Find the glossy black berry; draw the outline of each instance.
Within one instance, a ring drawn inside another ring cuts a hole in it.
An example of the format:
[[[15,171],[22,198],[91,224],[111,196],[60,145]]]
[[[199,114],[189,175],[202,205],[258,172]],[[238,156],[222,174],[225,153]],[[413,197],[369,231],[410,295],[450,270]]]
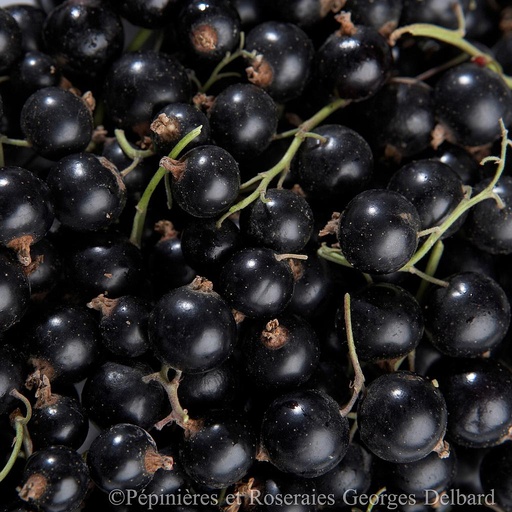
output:
[[[100,355],[100,338],[96,321],[85,308],[61,305],[40,313],[28,328],[25,336],[26,350],[30,357],[29,362],[51,381],[57,379],[68,382],[78,382],[86,377]]]
[[[372,361],[398,358],[404,356],[413,350],[422,339],[424,327],[423,315],[420,306],[412,294],[399,286],[389,283],[375,283],[352,295],[351,304],[352,328],[358,357],[362,361]],[[338,313],[339,322],[342,332],[345,333],[343,318],[344,313],[342,308]]]
[[[251,244],[270,248],[279,253],[298,253],[306,246],[312,234],[314,225],[313,212],[305,199],[291,190],[272,188],[265,193],[265,202],[258,200],[252,203],[249,207],[242,210],[240,218],[240,225],[242,233],[247,236]]]
[[[397,271],[408,262],[416,250],[418,243],[417,234],[420,229],[421,223],[418,213],[413,204],[399,193],[388,190],[373,189],[364,191],[352,199],[341,216],[337,235],[342,252],[349,262],[357,269],[361,271],[376,274],[384,274]]]
[[[126,238],[118,234],[98,233],[93,237],[89,236],[75,241],[70,249],[65,261],[70,283],[75,286],[75,290],[88,301],[102,293],[108,295],[109,298],[116,298],[125,295],[136,294],[140,292],[140,286],[143,280],[143,265],[140,250]]]
[[[349,445],[348,420],[341,416],[338,404],[330,397],[322,392],[313,390],[293,391],[281,396],[272,402],[266,411],[263,420],[261,431],[262,444],[271,462],[281,471],[309,478],[317,477],[333,469],[342,459],[345,455]]]
[[[150,135],[156,152],[161,155],[168,155],[179,141],[186,135],[194,129],[200,126],[202,127],[199,135],[187,145],[187,150],[210,143],[210,129],[208,119],[204,113],[194,106],[186,103],[170,103],[156,113],[150,126],[151,130]]]
[[[261,321],[253,324],[243,339],[242,351],[244,362],[244,371],[254,386],[273,390],[285,390],[292,389],[304,383],[311,377],[317,366],[320,354],[318,339],[313,329],[307,322],[296,316],[289,316],[273,319],[266,323]]]
[[[448,133],[448,139],[465,146],[477,146],[491,143],[500,136],[500,118],[507,126],[512,119],[512,92],[498,74],[485,67],[470,63],[457,66],[445,72],[435,85],[434,92],[434,100],[436,116]]]
[[[88,468],[81,456],[73,449],[63,446],[53,446],[36,452],[28,459],[24,470],[19,492],[20,498],[36,508],[45,512],[67,512],[76,508],[81,504],[87,493],[90,481]]]
[[[119,356],[133,358],[143,354],[149,349],[148,330],[148,320],[150,309],[149,304],[144,300],[134,296],[123,296],[113,300],[100,294],[87,305],[100,311],[101,315],[100,324],[100,329],[103,345],[111,352]]]
[[[333,501],[338,505],[342,506],[357,496],[366,493],[370,487],[372,476],[372,457],[369,452],[358,443],[352,442],[349,446],[346,454],[340,462],[332,469],[323,475],[314,479],[315,487],[318,494],[323,494],[326,496],[331,496]]]
[[[141,27],[154,29],[163,28],[173,21],[173,17],[177,15],[180,4],[179,0],[109,0],[109,5],[124,18],[134,25]]]
[[[221,410],[209,411],[206,417],[198,422],[197,427],[185,434],[180,444],[179,459],[182,466],[188,475],[196,482],[207,487],[217,489],[228,487],[243,478],[252,466],[256,455],[256,437],[247,419],[236,412],[225,409]]]
[[[426,331],[432,342],[440,351],[453,357],[473,357],[480,356],[498,346],[504,339],[510,323],[510,305],[505,293],[496,281],[480,273],[470,272],[462,272],[449,277],[447,287],[436,287],[432,289],[425,301],[424,308],[426,323]]]
[[[235,321],[229,306],[217,293],[213,292],[211,283],[201,278],[197,278],[191,284],[172,291],[162,297],[151,312],[149,320],[149,338],[155,353],[159,359],[173,368],[187,372],[202,372],[212,369],[221,364],[228,358],[234,346],[237,334]]]
[[[227,52],[233,52],[239,43],[240,33],[240,19],[236,10],[225,0],[188,0],[179,14],[180,23],[178,29],[183,48],[187,50],[193,58],[217,62],[221,60]]]
[[[372,145],[383,153],[385,157],[397,159],[410,157],[430,147],[435,121],[432,88],[423,82],[407,78],[393,78],[364,106],[363,114],[365,121],[363,129]]]
[[[87,462],[92,480],[105,493],[116,489],[125,490],[139,490],[145,487],[150,483],[155,472],[159,469],[172,469],[172,458],[167,457],[159,454],[154,440],[144,429],[135,425],[123,423],[113,426],[109,429],[102,432],[92,443],[87,454]]]
[[[475,246],[484,251],[493,254],[512,254],[512,177],[503,175],[499,181],[493,189],[493,192],[499,196],[504,206],[498,205],[494,199],[487,199],[474,206],[469,212],[464,228],[467,237]],[[478,193],[490,184],[490,177],[478,184],[472,194]]]
[[[442,444],[447,424],[447,407],[442,394],[432,383],[421,377],[409,372],[399,371],[394,373],[382,375],[371,383],[360,400],[358,411],[358,422],[361,439],[371,452],[386,461],[401,463],[417,461],[425,457],[434,450],[442,451]]]
[[[240,184],[240,176],[237,162],[230,153],[220,147],[212,145],[203,145],[190,150],[178,161],[171,163],[170,171],[172,175],[171,187],[173,196],[181,208],[186,212],[195,217],[206,218],[217,216],[225,212],[238,196]]]
[[[50,56],[39,51],[28,51],[17,64],[12,74],[13,85],[21,92],[28,97],[37,90],[45,87],[58,86],[61,79],[61,73],[55,60]]]
[[[214,142],[231,153],[235,159],[248,159],[256,156],[262,152],[268,147],[276,131],[278,118],[276,105],[270,96],[262,89],[252,84],[236,84],[228,87],[216,96],[214,103],[208,112],[212,136]]]
[[[222,269],[219,281],[219,290],[224,299],[236,310],[249,317],[275,317],[283,311],[291,300],[294,285],[293,276],[289,264],[285,261],[279,261],[275,252],[269,249],[259,248],[249,248],[240,250],[229,259]]]
[[[30,296],[30,284],[19,262],[15,260],[12,254],[0,250],[0,282],[1,292],[3,299],[0,308],[0,333],[8,329],[22,318],[28,308]]]
[[[310,39],[302,29],[293,24],[274,21],[269,21],[260,24],[252,29],[247,36],[245,47],[247,51],[255,53],[255,57],[248,59],[248,66],[246,70],[249,81],[265,90],[276,101],[282,103],[296,98],[301,94],[310,77],[314,52],[313,45]]]
[[[121,18],[101,2],[77,2],[73,0],[66,0],[50,12],[44,23],[43,34],[46,51],[55,58],[66,74],[91,78],[102,74],[114,60],[118,58],[122,52],[124,40],[124,32]]]
[[[56,160],[70,154],[85,150],[92,137],[93,123],[91,112],[85,102],[79,97],[69,91],[55,87],[45,87],[32,94],[26,101],[21,112],[21,128],[27,140],[31,143],[34,150],[42,156],[49,159]]]
[[[226,407],[241,395],[240,372],[236,361],[231,358],[219,366],[206,372],[198,373],[191,373],[183,374],[178,389],[178,396],[183,407],[185,408],[195,416],[199,414],[207,414],[207,411],[216,408]]]
[[[152,283],[157,294],[162,295],[172,289],[180,287],[191,283],[197,274],[196,269],[192,267],[188,260],[183,253],[181,238],[170,221],[162,220],[155,223],[155,231],[162,236],[151,249],[149,260],[149,267]]]
[[[441,493],[450,487],[457,473],[457,462],[455,451],[451,447],[450,454],[446,457],[440,458],[437,453],[433,452],[422,459],[414,462],[395,464],[391,463],[385,464],[382,471],[386,474],[390,489],[396,492],[406,494],[422,503],[426,503],[433,500],[436,493]]]
[[[373,169],[373,157],[370,147],[364,138],[352,129],[338,124],[327,124],[315,129],[315,133],[325,138],[325,140],[320,140],[316,138],[307,138],[302,145],[293,161],[293,175],[310,199],[321,204],[327,201],[331,203],[347,202],[363,189],[370,179]]]
[[[116,61],[112,65],[107,75],[104,89],[105,93],[105,106],[114,123],[119,127],[124,129],[131,128],[140,135],[149,134],[149,127],[155,113],[169,103],[178,102],[188,102],[190,93],[190,84],[185,69],[178,60],[169,55],[148,51],[126,52]]]
[[[42,32],[42,28],[47,14],[40,8],[29,4],[13,3],[4,8],[14,19],[18,25],[21,31],[23,52],[28,53],[32,51],[37,51],[43,49]]]
[[[14,64],[22,55],[22,33],[20,28],[11,14],[6,10],[2,8],[0,11],[0,73],[4,74],[9,71]]]
[[[446,401],[449,416],[448,429],[449,438],[460,445],[475,448],[481,448],[498,445],[507,439],[512,425],[512,373],[499,362],[488,359],[462,359],[441,361],[428,372],[439,381],[440,388]]]
[[[218,228],[215,220],[201,220],[197,219],[186,224],[181,236],[181,245],[184,256],[189,263],[201,274],[206,273],[206,275],[216,270],[218,272],[221,267],[237,250],[241,248],[242,242],[239,228],[232,220],[226,219]]]
[[[344,6],[347,11],[351,11],[352,19],[355,23],[363,25],[369,25],[384,34],[389,33],[397,27],[400,21],[402,10],[403,0],[382,0],[377,3],[372,0],[348,0]]]
[[[149,430],[152,426],[168,414],[168,399],[161,385],[154,381],[144,382],[143,378],[152,372],[148,369],[138,368],[112,362],[107,362],[90,375],[86,381],[82,393],[82,400],[83,406],[91,420],[102,428],[107,428],[117,423],[129,423]]]
[[[424,160],[417,160],[403,166],[392,176],[388,184],[388,189],[396,191],[408,199],[415,207],[419,215],[422,229],[426,229],[441,225],[464,198],[463,184],[459,176],[447,165],[438,160],[428,159]],[[453,224],[445,235],[453,234],[462,224],[463,218]]]
[[[324,86],[330,89],[335,89],[340,98],[359,100],[367,98],[375,94],[384,84],[388,78],[391,69],[392,59],[390,48],[385,38],[373,27],[362,25],[353,25],[349,19],[346,28],[343,23],[341,28],[328,37],[317,52],[316,59],[317,73]],[[347,14],[342,12],[341,19],[347,20]]]
[[[21,264],[27,265],[31,263],[30,252],[30,246],[44,237],[52,225],[54,217],[53,212],[53,206],[48,188],[45,183],[28,170],[18,167],[11,166],[0,168],[0,243],[16,251]]]
[[[40,390],[38,399],[32,411],[30,435],[33,443],[37,450],[56,445],[66,446],[76,450],[80,448],[86,439],[89,429],[89,421],[84,409],[77,399],[70,397]]]
[[[78,231],[94,231],[106,228],[117,221],[124,207],[126,200],[126,188],[119,172],[108,160],[102,157],[97,157],[91,153],[79,153],[65,157],[52,167],[46,181],[50,189],[55,207],[56,216],[63,226]]]

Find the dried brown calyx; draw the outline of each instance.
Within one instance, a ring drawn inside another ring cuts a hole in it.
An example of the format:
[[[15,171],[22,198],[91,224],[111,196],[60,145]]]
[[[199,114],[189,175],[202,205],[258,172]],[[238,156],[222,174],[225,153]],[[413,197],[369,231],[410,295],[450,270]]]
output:
[[[154,231],[161,235],[160,241],[167,240],[171,240],[177,238],[179,234],[175,229],[171,221],[165,220],[161,220],[156,222],[154,226]]]
[[[349,36],[353,35],[357,33],[357,28],[354,24],[351,19],[351,12],[341,12],[335,16],[335,19],[340,25],[339,29],[336,32],[337,35],[341,37],[344,36]]]
[[[169,117],[164,113],[160,113],[157,117],[151,124],[150,127],[151,131],[158,135],[163,142],[173,142],[179,140],[181,137],[181,128],[179,120],[175,117]]]
[[[37,473],[30,476],[27,480],[23,486],[19,491],[19,497],[23,500],[27,502],[33,500],[33,501],[40,500],[46,491],[47,485],[47,479],[42,475]]]
[[[190,289],[194,291],[198,291],[206,293],[211,293],[213,290],[213,283],[206,278],[204,277],[198,276],[194,278],[194,280],[189,285]]]
[[[101,294],[94,298],[88,303],[87,302],[87,307],[94,309],[100,312],[102,316],[110,316],[113,310],[117,305],[120,299],[114,299],[108,298],[103,294]]]
[[[172,470],[174,465],[174,461],[173,457],[160,454],[156,450],[151,448],[146,451],[144,459],[144,466],[147,473],[153,474],[160,469],[168,470],[168,471]]]
[[[264,330],[261,334],[260,338],[262,343],[268,348],[272,350],[276,350],[284,346],[288,342],[289,338],[289,331],[285,327],[280,325],[278,319],[274,319],[269,321],[266,325]]]
[[[186,169],[186,161],[177,160],[169,157],[163,157],[160,161],[160,166],[169,171],[175,180],[179,181]]]
[[[213,52],[217,48],[218,40],[218,35],[215,29],[211,25],[205,24],[201,24],[194,28],[191,35],[191,41],[193,46],[198,52],[203,53],[208,53]]]
[[[24,266],[29,266],[32,261],[30,253],[30,248],[34,240],[32,235],[25,235],[14,239],[10,241],[7,245],[7,247],[15,251],[17,255],[18,261]]]
[[[260,87],[265,88],[269,87],[273,81],[273,69],[269,62],[265,59],[263,55],[259,54],[251,60],[251,65],[246,68],[247,77],[250,82]]]

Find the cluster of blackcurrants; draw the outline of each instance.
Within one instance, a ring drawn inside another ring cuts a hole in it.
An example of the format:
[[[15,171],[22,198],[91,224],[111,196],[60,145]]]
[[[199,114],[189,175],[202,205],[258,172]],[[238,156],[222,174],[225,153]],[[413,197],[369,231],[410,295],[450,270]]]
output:
[[[38,6],[15,4],[0,10],[0,512],[142,511],[153,510],[254,510],[312,512],[319,510],[467,510],[469,497],[481,496],[497,510],[512,512],[512,356],[510,345],[512,278],[512,174],[506,160],[512,108],[512,45],[510,0],[344,0],[38,0]],[[445,499],[453,489],[467,497],[462,504]],[[131,41],[125,32],[140,29]],[[383,499],[368,503],[369,494]]]

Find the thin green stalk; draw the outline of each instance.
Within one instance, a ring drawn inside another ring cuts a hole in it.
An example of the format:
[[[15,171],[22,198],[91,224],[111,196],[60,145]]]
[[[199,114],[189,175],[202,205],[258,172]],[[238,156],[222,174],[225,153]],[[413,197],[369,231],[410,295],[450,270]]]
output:
[[[150,200],[154,191],[162,179],[168,171],[164,167],[160,166],[147,186],[142,196],[137,205],[131,232],[130,241],[138,247],[140,247],[144,225]],[[196,128],[183,137],[176,145],[170,153],[168,158],[176,159],[187,145],[201,133],[202,125]]]
[[[0,135],[0,143],[2,143],[19,147],[31,147],[31,145],[27,140],[21,139],[15,139],[9,138],[5,136]]]
[[[149,149],[145,150],[139,150],[133,147],[127,139],[124,130],[120,129],[115,129],[114,132],[117,141],[126,156],[133,160],[138,159],[142,159],[147,158],[154,155],[153,151]]]
[[[434,276],[436,272],[441,258],[444,250],[444,246],[443,242],[439,239],[434,246],[431,252],[425,269],[425,273],[430,276]],[[428,281],[422,280],[419,287],[418,291],[416,295],[416,298],[420,303],[423,298],[428,286]]]
[[[136,51],[140,50],[149,39],[153,33],[153,30],[142,28],[138,32],[128,46],[126,50],[128,52]]]
[[[356,351],[353,333],[351,315],[351,301],[350,294],[346,293],[344,297],[344,314],[345,326],[350,360],[354,371],[354,380],[352,384],[352,396],[348,403],[340,410],[340,415],[345,416],[350,413],[364,385],[365,378],[360,365]]]
[[[27,398],[14,389],[9,393],[13,396],[21,400],[24,404],[26,408],[26,415],[21,417],[21,413],[18,413],[13,420],[15,431],[15,442],[10,456],[5,466],[0,472],[0,482],[4,480],[10,472],[16,461],[24,441],[24,432],[27,424],[30,420],[32,415],[32,410],[31,405]]]
[[[256,183],[260,182],[258,187],[248,196],[231,207],[217,222],[217,226],[220,227],[224,220],[234,213],[243,209],[259,198],[263,196],[272,180],[289,167],[295,155],[306,137],[311,136],[311,131],[334,112],[339,109],[347,105],[349,101],[342,99],[337,99],[320,110],[309,119],[302,123],[286,152],[279,162],[267,171],[260,174],[241,185],[241,191]]]
[[[505,166],[507,148],[509,144],[508,133],[502,121],[500,121],[502,135],[501,152],[500,156],[496,161],[495,157],[482,160],[481,164],[491,160],[498,162],[498,167],[493,178],[487,187],[476,196],[464,198],[443,223],[439,226],[439,230],[432,233],[428,237],[418,250],[407,263],[399,270],[408,272],[410,268],[415,266],[433,247],[443,235],[464,213],[477,204],[485,200],[494,198],[494,194],[493,190],[503,171]]]
[[[370,502],[366,510],[366,512],[371,512],[376,504],[379,502],[378,497],[387,491],[386,487],[383,487],[377,491],[370,499]]]

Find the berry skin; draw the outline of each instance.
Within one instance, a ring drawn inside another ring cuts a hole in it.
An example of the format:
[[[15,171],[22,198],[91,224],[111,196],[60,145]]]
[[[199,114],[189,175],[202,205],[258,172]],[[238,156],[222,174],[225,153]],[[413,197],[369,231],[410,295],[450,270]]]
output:
[[[441,225],[464,198],[463,184],[457,173],[447,165],[437,160],[431,159],[421,159],[405,165],[394,174],[388,184],[388,189],[396,191],[408,199],[415,207],[419,215],[422,230]],[[462,216],[443,236],[448,236],[458,229],[464,220]]]
[[[236,10],[225,0],[188,0],[179,14],[179,32],[182,42],[183,48],[187,50],[193,59],[207,60],[214,63],[220,61],[226,53],[234,51],[239,43],[240,33],[240,19]]]
[[[16,21],[10,13],[6,9],[0,8],[0,73],[3,74],[8,73],[10,69],[14,64],[22,55],[22,32]]]
[[[107,75],[104,88],[106,109],[114,122],[118,127],[125,129],[131,128],[140,135],[149,134],[149,127],[154,113],[169,103],[178,102],[188,102],[190,94],[190,83],[184,67],[174,57],[161,53],[146,51],[126,52],[116,61],[112,65]]]
[[[388,78],[391,69],[392,59],[390,48],[385,38],[374,28],[363,25],[353,25],[349,23],[349,27],[344,31],[343,27],[328,37],[317,52],[316,58],[317,72],[326,87],[335,89],[340,98],[356,100],[362,100],[373,96],[384,84]]]
[[[156,304],[149,317],[149,338],[156,355],[161,361],[175,369],[191,373],[208,371],[222,364],[229,356],[235,344],[237,332],[234,318],[228,304],[216,293],[212,291],[212,283],[201,278],[197,278],[189,285],[181,287],[166,294]]]
[[[307,322],[296,316],[287,316],[272,320],[267,323],[256,322],[249,330],[243,341],[242,352],[245,364],[244,369],[250,380],[256,387],[273,390],[285,390],[292,389],[304,383],[311,377],[317,366],[320,354],[318,341],[315,332]]]
[[[323,204],[327,201],[331,204],[344,203],[350,200],[366,186],[373,171],[373,156],[369,145],[358,133],[347,127],[336,124],[327,124],[315,129],[315,133],[325,138],[325,143],[315,138],[308,138],[302,145],[293,161],[293,172],[298,182],[311,200]]]
[[[163,28],[172,22],[173,16],[177,15],[177,11],[180,3],[178,0],[109,0],[109,5],[121,16],[134,25],[147,28],[154,29]]]
[[[512,92],[499,75],[487,68],[468,63],[454,67],[444,73],[434,87],[434,100],[436,116],[441,124],[448,130],[450,140],[465,146],[477,146],[491,143],[500,136],[499,118],[503,119],[504,124],[508,125],[512,119]]]
[[[154,440],[145,430],[138,426],[122,423],[113,426],[109,429],[102,432],[92,443],[87,454],[87,462],[92,480],[102,490],[107,493],[115,489],[126,490],[140,490],[147,486],[151,481],[155,472],[159,469],[172,470],[172,458],[159,454]]]
[[[420,229],[421,223],[418,213],[413,204],[399,193],[388,190],[373,189],[364,191],[351,200],[342,214],[339,224],[337,235],[344,256],[356,269],[373,274],[385,274],[395,272],[408,262],[416,250],[418,243],[417,234]]]
[[[269,145],[276,131],[278,118],[277,108],[271,97],[263,90],[252,84],[236,84],[228,87],[218,95],[208,113],[213,141],[220,146],[228,151],[236,160],[253,158],[264,151]]]
[[[434,385],[418,375],[403,371],[380,376],[369,385],[360,401],[357,413],[361,439],[373,454],[386,461],[400,463],[413,462],[423,458],[433,451],[440,449],[447,426],[447,410],[445,401],[441,393]]]
[[[24,470],[19,492],[20,498],[43,512],[68,512],[77,509],[87,494],[90,480],[87,466],[80,455],[70,448],[62,446],[53,446],[34,453],[28,460]]]
[[[500,446],[496,447],[490,450],[483,458],[480,467],[480,476],[483,489],[486,493],[493,493],[495,499],[495,503],[507,512],[512,510],[512,443],[508,442]]]
[[[53,208],[48,187],[30,171],[16,166],[0,167],[0,243],[16,251],[20,262],[25,266],[31,263],[30,250],[30,245],[40,240],[46,235],[54,220]]]
[[[399,358],[406,355],[413,350],[420,342],[423,334],[424,324],[421,308],[415,298],[406,290],[396,285],[389,283],[378,283],[367,286],[362,290],[353,294],[351,301],[352,327],[358,358],[362,361],[373,361]],[[343,310],[340,309],[337,318],[344,334]]]
[[[270,460],[280,471],[308,478],[318,477],[333,469],[342,459],[345,455],[349,445],[348,420],[340,415],[338,404],[330,397],[323,392],[312,390],[304,391],[293,391],[281,396],[272,402],[266,411],[263,420],[261,431],[262,445]]]
[[[234,309],[249,317],[262,317],[271,318],[276,316],[282,312],[290,302],[293,292],[294,285],[292,272],[287,262],[276,259],[276,255],[271,249],[257,248],[248,248],[236,252],[223,267],[219,280],[219,289],[222,296]]]
[[[448,431],[448,437],[459,445],[474,448],[484,448],[497,445],[508,439],[512,425],[512,372],[502,364],[492,359],[446,359],[434,364],[429,373],[439,380],[439,385],[445,399],[449,416]]]
[[[84,151],[91,140],[93,129],[93,122],[91,112],[84,101],[71,92],[55,87],[45,87],[32,94],[26,101],[21,112],[21,128],[27,140],[31,143],[34,150],[40,155],[48,159],[56,160],[72,153]]]
[[[220,147],[212,145],[203,145],[190,150],[178,161],[172,161],[170,169],[172,176],[171,186],[173,197],[183,210],[194,217],[205,218],[215,217],[226,211],[237,198],[240,185],[240,175],[238,165],[234,158],[225,150]]]
[[[118,220],[126,201],[126,188],[118,171],[108,160],[102,157],[98,158],[91,153],[79,153],[65,157],[52,167],[46,181],[51,191],[57,217],[63,226],[78,231],[95,231],[107,228]]]
[[[124,33],[122,22],[120,17],[100,2],[95,3],[76,2],[72,0],[66,0],[48,14],[44,24],[43,33],[46,51],[54,57],[67,75],[90,78],[101,76],[111,63],[120,56],[123,47]]]
[[[117,423],[129,423],[149,430],[156,423],[165,416],[168,411],[168,401],[162,387],[156,382],[152,381],[145,383],[142,378],[151,373],[151,369],[143,369],[112,362],[106,362],[87,378],[82,393],[82,400],[83,406],[91,420],[102,428],[107,428]]]
[[[37,90],[45,87],[58,86],[61,79],[61,73],[54,59],[48,55],[39,51],[29,51],[24,56],[22,60],[18,62],[12,74],[13,83],[18,90],[28,97]]]
[[[477,357],[497,347],[502,341],[507,333],[511,315],[509,302],[503,289],[491,278],[476,272],[462,272],[448,278],[448,287],[435,287],[429,294],[425,301],[424,308],[426,323],[426,332],[434,346],[442,352],[452,357]]]
[[[302,197],[287,189],[276,189],[272,188],[267,190],[265,197],[268,202],[256,201],[243,210],[240,217],[240,225],[242,233],[246,235],[253,245],[267,247],[279,253],[298,253],[306,246],[312,234],[314,225],[313,213],[307,201]]]
[[[11,412],[20,404],[19,400],[10,394],[13,389],[22,392],[24,385],[25,373],[23,364],[13,348],[8,345],[4,345],[0,347],[0,417],[7,413]]]
[[[227,410],[209,411],[205,418],[199,421],[199,425],[191,431],[187,431],[180,442],[179,460],[186,473],[196,482],[209,488],[218,489],[228,487],[243,478],[252,466],[256,453],[256,437],[246,419],[234,412]]]
[[[276,101],[282,103],[295,99],[301,94],[310,77],[314,51],[312,42],[302,29],[292,24],[273,21],[269,21],[260,24],[252,29],[247,36],[245,48],[250,52],[255,52],[256,57],[249,59],[249,66],[246,70],[250,82],[261,87]]]

